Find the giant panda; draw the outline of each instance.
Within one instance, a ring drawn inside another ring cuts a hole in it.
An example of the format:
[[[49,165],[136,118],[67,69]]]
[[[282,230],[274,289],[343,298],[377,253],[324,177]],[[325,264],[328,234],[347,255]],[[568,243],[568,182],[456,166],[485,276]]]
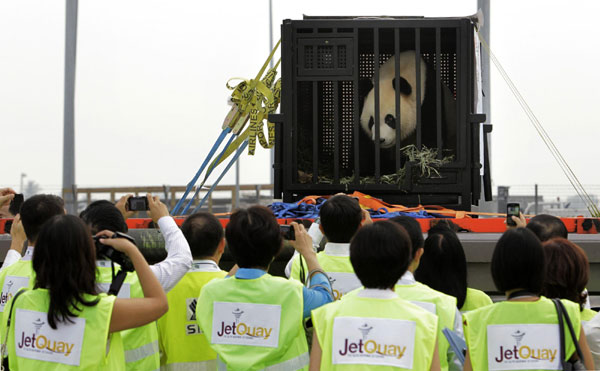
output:
[[[416,95],[416,58],[414,49],[398,53],[400,64],[400,81],[396,81],[395,70],[396,56],[391,57],[379,68],[379,99],[380,175],[395,173],[396,165],[396,124],[400,125],[401,146],[416,144],[417,108]],[[420,69],[421,138],[422,144],[430,148],[437,147],[436,92],[437,88],[435,72],[423,59],[419,57]],[[375,90],[371,80],[367,85],[368,93],[364,94],[366,90],[363,84],[361,89],[365,97],[363,102],[360,123],[361,128],[359,140],[360,154],[360,176],[375,175]],[[442,121],[442,147],[449,150],[444,155],[452,154],[455,150],[456,136],[456,104],[452,94],[448,88],[442,84]],[[399,84],[400,100],[400,121],[396,117],[396,84]]]

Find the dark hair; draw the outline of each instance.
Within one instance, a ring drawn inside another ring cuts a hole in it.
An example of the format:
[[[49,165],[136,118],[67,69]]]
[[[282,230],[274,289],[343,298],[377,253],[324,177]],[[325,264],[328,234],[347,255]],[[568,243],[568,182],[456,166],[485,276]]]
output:
[[[59,196],[44,194],[39,194],[25,200],[22,205],[20,211],[20,216],[26,236],[30,243],[35,243],[41,228],[44,223],[56,215],[60,215],[65,213],[64,206],[64,201]]]
[[[87,208],[80,213],[80,217],[91,229],[91,233],[95,234],[103,230],[107,230],[117,232],[127,233],[128,229],[127,225],[123,216],[116,206],[108,200],[99,200],[88,205]]]
[[[543,242],[553,238],[568,238],[568,232],[562,220],[554,216],[546,214],[541,214],[532,218],[527,225],[526,228],[530,230]]]
[[[491,264],[491,269],[492,277],[496,287],[499,291],[504,292],[515,289],[523,289],[528,291],[533,294],[541,294],[545,271],[545,254],[540,241],[530,229],[522,228],[508,229],[501,237],[497,243],[493,253]]]
[[[365,288],[391,289],[406,271],[410,262],[411,240],[406,230],[397,224],[387,221],[381,221],[359,229],[350,245],[350,260],[357,276]]]
[[[360,226],[362,219],[362,211],[357,200],[345,195],[336,195],[327,200],[322,206],[320,210],[320,222],[326,237],[329,242],[340,243],[348,243],[352,238]]]
[[[424,243],[424,252],[421,258],[420,263],[415,272],[415,279],[420,282],[425,284],[438,291],[456,297],[457,301],[457,308],[461,308],[464,304],[466,298],[467,286],[467,266],[466,259],[462,245],[455,232],[446,227],[437,227],[429,230],[427,238]]]
[[[417,250],[423,247],[424,241],[423,234],[420,225],[414,218],[407,216],[398,216],[389,220],[398,224],[405,229],[409,236],[411,241],[411,249],[410,260],[414,259],[415,254]]]
[[[270,264],[282,248],[282,238],[277,221],[271,210],[262,206],[253,206],[247,209],[241,209],[237,210],[231,215],[230,220],[226,228],[226,238],[227,244],[238,266],[242,268],[260,268],[267,269]]]
[[[189,244],[192,254],[195,259],[205,258],[214,255],[220,242],[222,241],[224,234],[223,227],[217,218],[213,215],[207,212],[199,212],[188,216],[180,228]]]
[[[579,304],[581,309],[583,309],[588,295],[584,291],[588,283],[589,277],[589,263],[586,255],[582,248],[566,239],[562,238],[555,238],[542,243],[546,259],[546,272],[543,286],[541,294],[549,298],[560,298],[567,299]]]
[[[99,298],[89,301],[85,301],[84,294],[97,295],[96,282],[95,248],[89,228],[78,217],[71,215],[57,215],[52,218],[41,228],[33,255],[32,266],[35,272],[35,288],[43,288],[48,289],[50,300],[48,314],[48,323],[53,329],[57,329],[57,322],[73,321],[68,317],[76,317],[74,312],[83,310],[79,305],[92,306],[98,304]]]

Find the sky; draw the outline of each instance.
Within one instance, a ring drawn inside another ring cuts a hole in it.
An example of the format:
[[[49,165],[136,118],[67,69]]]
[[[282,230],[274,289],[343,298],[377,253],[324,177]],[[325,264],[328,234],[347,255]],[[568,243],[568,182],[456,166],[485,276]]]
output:
[[[220,132],[223,119],[228,111],[226,81],[232,77],[253,77],[269,54],[268,0],[213,2],[185,0],[164,1],[146,0],[86,0],[79,3],[75,116],[76,134],[76,183],[80,186],[185,185],[192,177]],[[600,185],[600,172],[596,171],[593,158],[600,134],[597,94],[600,79],[597,18],[600,1],[507,1],[491,0],[491,47],[581,182],[587,185]],[[62,180],[62,163],[65,1],[30,0],[22,1],[0,1],[0,126],[4,159],[0,172],[0,186],[11,186],[18,190],[21,173],[40,184],[43,191],[59,193]],[[496,70],[492,66],[492,177],[494,185],[569,184]],[[301,19],[303,15],[390,15],[465,16],[477,12],[477,0],[363,1],[293,1],[273,0],[274,40],[279,39],[279,26],[283,19]],[[259,148],[255,157],[242,156],[241,183],[269,183],[269,152]],[[234,184],[233,170],[221,184]]]

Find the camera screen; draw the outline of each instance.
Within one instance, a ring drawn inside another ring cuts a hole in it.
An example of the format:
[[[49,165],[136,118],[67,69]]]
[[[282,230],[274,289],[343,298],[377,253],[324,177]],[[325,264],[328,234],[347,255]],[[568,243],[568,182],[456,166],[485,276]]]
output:
[[[519,215],[520,211],[520,207],[518,206],[512,206],[508,207],[508,214],[513,215]]]

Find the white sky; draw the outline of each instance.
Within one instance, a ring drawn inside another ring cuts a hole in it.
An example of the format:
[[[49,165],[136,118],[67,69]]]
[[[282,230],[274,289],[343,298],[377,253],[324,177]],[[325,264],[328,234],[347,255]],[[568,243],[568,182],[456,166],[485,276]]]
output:
[[[213,1],[84,0],[79,5],[76,105],[76,182],[80,186],[184,185],[190,180],[219,133],[222,121],[228,110],[225,83],[230,76],[253,77],[269,53],[268,1]],[[492,0],[491,47],[583,184],[600,184],[600,172],[595,169],[593,158],[600,136],[597,87],[600,83],[598,36],[599,1],[506,1]],[[11,1],[0,1],[0,126],[4,161],[0,171],[0,185],[18,186],[21,172],[36,181],[48,192],[59,192],[62,180],[62,129],[63,125],[65,0]],[[493,185],[534,184],[567,184],[565,178],[496,71],[492,67]],[[284,18],[301,19],[302,15],[394,15],[465,16],[476,12],[477,0],[453,1],[354,1],[293,1],[273,0],[275,41],[279,38],[279,26]],[[259,148],[254,159],[244,155],[241,164],[242,183],[269,183],[269,153]],[[235,176],[232,171],[221,184],[232,184]]]

